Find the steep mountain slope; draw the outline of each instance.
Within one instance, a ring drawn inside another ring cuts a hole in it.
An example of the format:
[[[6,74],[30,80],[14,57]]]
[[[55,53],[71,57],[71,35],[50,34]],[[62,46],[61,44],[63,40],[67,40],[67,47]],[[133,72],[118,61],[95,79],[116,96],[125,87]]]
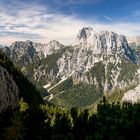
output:
[[[1,49],[0,51],[0,94],[1,92],[0,101],[0,111],[3,111],[9,108],[11,108],[13,109],[17,107],[20,98],[23,97],[26,102],[28,103],[31,108],[35,108],[41,103],[43,103],[43,101],[41,97],[40,98],[40,94],[35,88],[23,75],[20,71],[16,69],[12,63],[6,56],[2,51]]]
[[[125,36],[117,34],[113,32],[103,31],[98,33],[88,26],[80,30],[76,38],[76,42],[71,46],[64,46],[56,41],[52,41],[48,44],[34,43],[30,41],[22,42],[16,42],[12,44],[10,48],[5,48],[5,52],[8,56],[14,63],[20,67],[25,76],[27,76],[38,88],[47,87],[50,94],[46,99],[56,104],[69,107],[78,106],[87,106],[93,103],[98,99],[104,94],[119,88],[123,89],[131,85],[137,85],[139,80],[139,51],[139,47],[136,45],[129,44]]]
[[[5,68],[1,66],[0,67],[0,113],[9,108],[14,109],[18,106],[19,98],[19,93],[18,88],[16,84],[11,75],[9,75],[9,74]]]
[[[57,59],[58,58],[62,56],[59,53],[64,53],[63,52],[65,49],[63,45],[62,45],[58,42],[54,40],[55,41],[52,41],[48,44],[34,43],[28,40],[29,41],[24,42],[18,41],[13,43],[10,47],[6,47],[3,49],[5,53],[14,63],[20,67],[22,72],[30,79],[31,77],[31,80],[37,82],[42,82],[43,80],[43,75],[45,74],[43,70],[46,66],[47,68],[46,64],[49,63],[47,69],[49,70],[53,67],[55,62]],[[34,79],[32,80],[32,77],[34,73]],[[52,60],[54,55],[56,55],[55,56],[54,60]],[[58,54],[58,50],[59,52]]]

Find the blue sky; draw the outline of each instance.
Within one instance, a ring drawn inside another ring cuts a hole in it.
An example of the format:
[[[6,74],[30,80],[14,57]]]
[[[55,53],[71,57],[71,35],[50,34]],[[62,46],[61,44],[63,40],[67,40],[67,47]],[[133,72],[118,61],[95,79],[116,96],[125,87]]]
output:
[[[47,43],[49,41],[54,39],[59,41],[65,44],[70,44],[74,42],[77,33],[82,27],[89,26],[93,28],[94,30],[98,32],[102,30],[107,30],[117,32],[117,33],[132,36],[136,35],[140,35],[140,0],[0,0],[0,44],[9,44],[17,40],[29,40],[29,39],[34,41]]]

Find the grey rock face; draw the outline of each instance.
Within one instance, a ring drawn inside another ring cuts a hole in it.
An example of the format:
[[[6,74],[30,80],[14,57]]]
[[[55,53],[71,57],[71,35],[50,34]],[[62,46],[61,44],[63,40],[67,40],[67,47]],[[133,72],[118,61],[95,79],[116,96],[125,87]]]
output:
[[[129,46],[126,39],[124,35],[119,35],[113,32],[103,31],[99,33],[97,33],[91,28],[84,28],[79,31],[79,32],[77,36],[77,40],[71,48],[73,50],[68,50],[63,54],[61,58],[58,59],[57,64],[57,65],[59,69],[58,75],[61,77],[70,75],[72,71],[79,73],[77,77],[77,74],[73,74],[73,76],[74,80],[83,81],[89,83],[89,81],[84,79],[87,79],[84,73],[88,71],[93,67],[94,67],[95,63],[102,62],[104,63],[105,69],[108,65],[108,63],[112,63],[113,64],[115,69],[110,73],[112,76],[113,83],[112,87],[114,87],[114,85],[117,85],[117,78],[119,74],[120,69],[118,65],[122,63],[121,61],[121,57],[125,57],[129,60],[135,63],[136,59],[133,53],[133,52]],[[107,74],[107,70],[106,68],[106,72]]]
[[[13,62],[17,62],[20,63],[21,66],[25,66],[31,63],[35,63],[33,62],[46,58],[48,55],[52,55],[51,54],[56,52],[61,48],[63,48],[63,45],[59,43],[60,42],[54,40],[49,42],[50,43],[46,44],[36,43],[28,40],[24,42],[22,41],[17,41],[13,43],[12,44],[10,47],[7,47],[3,48],[3,49],[6,54]]]
[[[105,31],[101,31],[100,33],[95,32],[93,29],[88,27],[89,28],[84,28],[80,30],[77,36],[77,40],[75,44],[79,45],[79,44],[85,47],[91,47],[94,53],[97,54],[105,54],[109,55],[118,53],[122,53],[120,52],[123,51],[123,46],[128,46],[127,40],[126,40],[125,36],[116,34],[117,33]]]
[[[138,57],[135,54],[133,49],[129,45],[127,39],[124,35],[119,35],[113,32],[103,31],[98,33],[93,29],[89,27],[84,27],[86,28],[81,29],[78,34],[76,38],[76,42],[71,46],[66,47],[54,40],[47,44],[35,43],[30,41],[22,42],[16,42],[12,44],[10,48],[8,48],[5,51],[13,62],[20,64],[21,68],[25,67],[27,69],[28,64],[32,64],[33,70],[30,74],[36,83],[41,82],[39,83],[48,84],[58,82],[65,77],[69,77],[70,74],[75,82],[83,82],[89,84],[97,84],[98,80],[95,76],[92,80],[92,78],[87,77],[87,73],[94,67],[96,63],[102,62],[105,70],[105,81],[101,83],[104,88],[104,91],[111,90],[117,87],[124,87],[133,81],[136,81],[133,79],[124,81],[125,80],[120,78],[123,73],[123,65],[126,63],[123,63],[123,59],[127,59],[130,62],[138,64],[140,62]],[[133,74],[134,79],[137,76],[137,69]],[[38,63],[35,65],[33,64]]]
[[[19,102],[19,93],[18,88],[11,75],[10,76],[6,69],[1,66],[0,67],[0,112],[1,112],[9,108],[13,109],[17,107]]]

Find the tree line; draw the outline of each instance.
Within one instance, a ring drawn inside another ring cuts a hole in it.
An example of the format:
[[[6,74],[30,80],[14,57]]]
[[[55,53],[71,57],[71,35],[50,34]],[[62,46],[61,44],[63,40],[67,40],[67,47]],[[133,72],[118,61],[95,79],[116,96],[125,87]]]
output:
[[[90,113],[88,109],[83,110],[77,108],[73,108],[69,110],[63,108],[59,108],[52,105],[40,105],[37,110],[32,110],[28,104],[21,98],[20,103],[20,108],[14,111],[8,111],[2,114],[0,118],[0,135],[1,139],[14,140],[32,140],[30,139],[37,140],[62,140],[60,139],[69,140],[126,140],[130,139],[139,140],[140,138],[140,104],[136,104],[124,103],[123,105],[117,104],[109,104],[105,98],[97,105],[97,113]]]

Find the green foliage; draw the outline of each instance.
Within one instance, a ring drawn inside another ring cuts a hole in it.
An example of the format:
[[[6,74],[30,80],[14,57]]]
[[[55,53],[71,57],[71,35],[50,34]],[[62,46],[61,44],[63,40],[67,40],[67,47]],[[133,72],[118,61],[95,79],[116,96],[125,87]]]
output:
[[[123,81],[128,82],[133,80],[134,78],[136,82],[137,80],[138,82],[138,75],[135,75],[135,74],[137,71],[139,67],[140,66],[134,63],[135,62],[130,61],[126,58],[122,57],[121,62],[121,64],[119,64],[119,67],[121,67],[120,73],[118,79],[118,81]]]
[[[42,63],[48,64],[47,65],[47,71],[49,71],[55,66],[57,61],[67,49],[68,48],[65,48],[61,49],[55,53],[52,54],[47,56]]]
[[[46,105],[40,105],[39,109],[30,111],[31,110],[26,110],[26,112],[22,113],[16,111],[12,116],[5,114],[6,118],[1,116],[0,119],[0,129],[3,125],[4,132],[3,130],[3,135],[2,139],[16,140],[21,139],[27,139],[47,140],[45,139],[52,140],[56,140],[60,139],[69,140],[78,140],[76,139],[85,140],[105,140],[103,139],[113,140],[124,139],[122,140],[132,139],[139,140],[140,136],[139,132],[140,128],[140,104],[136,104],[124,103],[123,105],[115,104],[109,104],[104,96],[102,101],[98,105],[96,114],[89,114],[89,110],[85,109],[85,110],[77,108],[72,108],[71,110],[67,110],[63,108],[62,109],[58,107]],[[1,139],[1,134],[0,137]]]
[[[108,63],[107,66],[107,72],[106,77],[108,82],[112,81],[111,80],[111,78],[112,72],[111,72],[114,66],[113,63]]]
[[[99,98],[102,96],[102,92],[101,94],[100,90],[97,90],[94,85],[89,85],[84,83],[80,83],[76,85],[71,86],[73,87],[69,89],[56,96],[54,96],[54,98],[50,101],[53,103],[57,105],[63,106],[68,108],[77,107],[84,107],[89,105],[93,103]]]
[[[124,93],[125,93],[129,90],[133,89],[137,86],[135,85],[128,85],[130,86],[123,88],[125,89],[121,89],[117,88],[110,92],[106,93],[106,97],[108,102],[111,103],[115,103],[115,104],[119,102],[120,103],[124,95]]]
[[[21,98],[19,103],[20,105],[20,111],[21,113],[26,112],[26,111],[29,107],[27,103],[23,101],[25,100],[22,98]]]
[[[50,93],[55,94],[57,94],[63,91],[70,89],[73,85],[73,81],[72,77],[70,77],[64,81],[60,84],[55,87],[51,90],[50,89]]]
[[[74,83],[71,78],[63,82],[50,91],[53,95],[54,93],[54,98],[50,101],[53,103],[60,106],[64,106],[68,108],[77,107],[83,107],[88,106],[92,104],[102,96],[103,92],[103,86],[105,82],[105,70],[104,66],[102,62],[98,62],[100,63],[96,63],[86,74],[88,78],[92,77],[93,81],[94,81],[95,77],[97,82],[97,83],[88,84],[84,83],[82,83],[74,84]]]
[[[96,79],[97,83],[94,83],[95,86],[96,84],[96,89],[99,91],[100,90],[101,95],[103,91],[103,86],[105,82],[105,68],[102,62],[97,62],[99,63],[95,63],[95,65],[91,68],[89,72],[87,72],[87,77],[90,79],[91,76],[94,82],[94,79]]]

